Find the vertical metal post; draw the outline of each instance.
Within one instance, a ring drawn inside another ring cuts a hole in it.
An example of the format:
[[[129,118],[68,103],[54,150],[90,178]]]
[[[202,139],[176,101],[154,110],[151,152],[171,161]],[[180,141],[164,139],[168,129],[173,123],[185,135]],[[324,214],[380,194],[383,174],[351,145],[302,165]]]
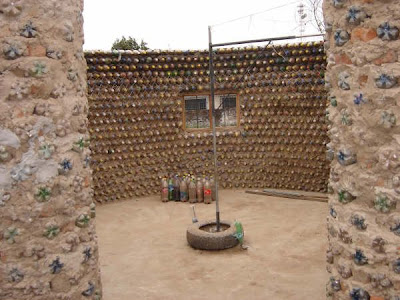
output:
[[[213,55],[213,51],[211,31],[211,26],[208,27],[209,43],[209,61],[210,85],[210,89],[212,108],[212,122],[213,144],[214,167],[215,189],[215,194],[216,200],[215,198],[216,208],[216,223],[217,231],[220,232],[220,212],[219,207],[218,184],[218,171],[217,160],[216,137],[215,114],[214,79],[214,74]]]

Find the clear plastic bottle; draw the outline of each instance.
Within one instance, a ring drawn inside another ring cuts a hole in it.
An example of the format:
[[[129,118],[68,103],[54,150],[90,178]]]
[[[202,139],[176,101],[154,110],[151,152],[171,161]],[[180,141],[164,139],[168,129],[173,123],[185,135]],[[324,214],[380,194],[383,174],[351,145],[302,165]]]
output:
[[[189,202],[192,203],[196,203],[197,201],[196,189],[196,185],[194,179],[192,179],[189,184],[188,190],[189,192]]]
[[[185,202],[189,201],[188,200],[188,187],[185,179],[187,179],[184,176],[180,182],[180,201]]]
[[[191,181],[191,175],[189,174],[187,174],[186,179],[186,183],[188,187]]]
[[[161,201],[163,202],[167,202],[168,200],[168,185],[167,178],[163,177],[161,181]]]
[[[208,178],[205,179],[204,190],[204,203],[209,204],[213,203],[212,202],[212,192],[210,182],[208,179]]]
[[[175,175],[175,177],[173,183],[173,187],[174,191],[173,193],[174,197],[173,195],[173,200],[178,201],[180,201],[180,181],[178,175]]]
[[[173,179],[171,178],[169,178],[168,183],[168,199],[169,201],[173,201],[174,199],[174,192]]]
[[[196,187],[197,201],[200,202],[204,202],[204,187],[203,182],[201,178],[198,178],[197,180]]]

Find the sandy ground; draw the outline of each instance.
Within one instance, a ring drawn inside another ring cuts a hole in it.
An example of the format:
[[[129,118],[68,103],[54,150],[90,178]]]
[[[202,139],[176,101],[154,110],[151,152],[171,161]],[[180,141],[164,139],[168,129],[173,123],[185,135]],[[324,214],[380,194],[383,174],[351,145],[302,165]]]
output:
[[[104,300],[181,299],[198,300],[202,299],[231,300],[237,299],[312,300],[325,299],[325,287],[328,277],[325,268],[325,251],[327,244],[325,220],[327,213],[327,203],[303,201],[246,194],[242,191],[226,190],[220,192],[222,219],[238,220],[242,222],[245,230],[245,242],[249,247],[248,251],[237,248],[214,252],[195,250],[189,247],[186,240],[186,227],[191,224],[191,212],[189,203],[170,202],[163,203],[156,196],[98,206],[97,211],[97,230],[99,238],[100,257]],[[197,204],[196,211],[199,219],[212,219],[215,215],[215,205]]]

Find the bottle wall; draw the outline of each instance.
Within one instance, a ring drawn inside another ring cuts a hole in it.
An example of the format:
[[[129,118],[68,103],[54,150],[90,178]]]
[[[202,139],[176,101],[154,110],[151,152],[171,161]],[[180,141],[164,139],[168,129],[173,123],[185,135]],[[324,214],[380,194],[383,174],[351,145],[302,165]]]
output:
[[[327,255],[328,269],[332,276],[327,285],[327,296],[331,299],[372,299],[393,300],[400,299],[400,265],[399,250],[400,220],[398,200],[400,191],[399,166],[399,128],[397,121],[399,114],[399,92],[398,79],[400,75],[400,66],[398,62],[400,1],[374,1],[370,0],[354,1],[331,0],[324,2],[324,6],[327,35],[328,62],[326,79],[330,90],[329,96],[331,104],[328,111],[330,123],[329,133],[331,141],[328,146],[328,156],[332,159],[330,181],[333,192],[329,198],[330,212],[328,219],[329,247]]]
[[[203,95],[209,93],[208,52],[204,51],[126,51],[106,53],[95,51],[85,53],[88,66],[89,124],[96,200],[102,202],[159,193],[161,177],[189,173],[196,176],[211,175],[213,171],[211,130],[184,129],[184,95]],[[215,52],[215,69],[216,93],[236,94],[239,102],[238,111],[240,118],[238,126],[217,129],[217,141],[221,188],[276,188],[326,192],[329,173],[329,164],[326,159],[327,130],[326,113],[327,100],[324,77],[326,59],[322,42],[220,50]]]
[[[82,18],[83,0],[53,1],[0,1],[0,42],[2,49],[0,53],[0,299],[44,299],[101,299],[101,287],[95,226],[95,209],[91,189],[91,172],[88,163],[90,152],[84,141],[88,140],[87,127],[86,64],[82,50],[83,38]]]

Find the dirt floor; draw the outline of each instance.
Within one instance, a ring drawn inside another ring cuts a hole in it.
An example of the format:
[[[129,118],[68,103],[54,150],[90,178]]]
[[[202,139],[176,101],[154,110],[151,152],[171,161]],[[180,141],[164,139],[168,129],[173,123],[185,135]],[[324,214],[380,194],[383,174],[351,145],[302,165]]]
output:
[[[247,194],[242,190],[225,190],[220,192],[221,219],[236,220],[242,221],[245,232],[245,243],[249,246],[248,250],[242,250],[238,247],[228,250],[213,252],[195,250],[189,247],[186,240],[186,229],[192,218],[190,204],[175,202],[162,203],[157,196],[97,206],[97,230],[99,238],[100,257],[104,300],[161,299],[165,300],[236,299],[265,299],[286,300],[325,299],[325,285],[328,279],[328,275],[325,269],[325,252],[327,244],[325,220],[327,213],[327,203],[295,200]],[[202,220],[215,218],[215,206],[198,203],[196,207],[197,217]]]

